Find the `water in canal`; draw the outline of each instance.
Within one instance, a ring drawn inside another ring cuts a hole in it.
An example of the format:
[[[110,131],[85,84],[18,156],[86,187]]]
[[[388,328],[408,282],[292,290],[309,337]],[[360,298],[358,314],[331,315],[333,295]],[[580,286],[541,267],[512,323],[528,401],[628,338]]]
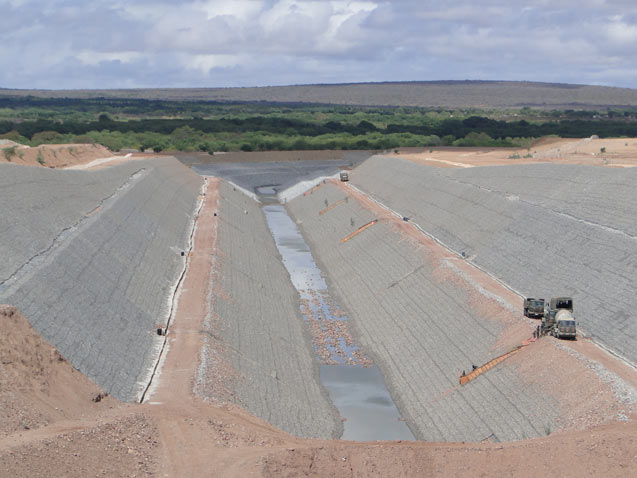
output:
[[[311,330],[320,365],[320,379],[329,394],[331,401],[345,420],[342,439],[362,441],[389,440],[414,440],[413,435],[401,417],[388,391],[380,369],[367,360],[364,354],[353,342],[346,327],[347,318],[329,296],[327,285],[306,244],[297,226],[288,215],[284,207],[277,203],[274,188],[269,186],[257,188],[257,192],[266,204],[263,208],[268,224],[291,280],[301,297],[301,311]]]

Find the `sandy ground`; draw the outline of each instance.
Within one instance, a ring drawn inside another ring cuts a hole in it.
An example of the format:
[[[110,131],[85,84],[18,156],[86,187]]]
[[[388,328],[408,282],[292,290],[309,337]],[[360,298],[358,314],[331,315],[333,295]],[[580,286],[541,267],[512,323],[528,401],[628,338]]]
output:
[[[55,168],[62,168],[85,164],[98,159],[105,158],[109,158],[115,156],[112,152],[103,146],[95,144],[49,144],[32,147],[11,143],[0,145],[0,162],[8,162],[19,165],[40,166]],[[12,152],[8,152],[10,147]]]
[[[569,164],[579,164],[612,167],[637,167],[637,138],[581,139],[543,138],[528,149],[522,148],[440,148],[425,149],[405,148],[399,150],[398,154],[401,158],[436,167],[468,167],[524,164],[542,162],[553,162]]]
[[[211,259],[207,246],[215,237],[216,183],[210,182],[197,225],[194,244],[176,312],[167,336],[169,344],[160,374],[144,405],[122,404],[109,397],[94,402],[101,390],[59,358],[55,350],[33,333],[28,324],[14,308],[3,306],[0,310],[3,333],[0,348],[0,476],[194,476],[334,476],[584,476],[633,476],[637,474],[637,419],[552,435],[545,438],[500,444],[484,443],[443,444],[410,442],[370,443],[298,439],[280,431],[234,406],[205,403],[192,393],[203,337],[201,325],[205,317]],[[568,345],[578,352],[598,361],[632,384],[636,383],[635,372],[587,341],[579,341]],[[460,158],[457,152],[449,155],[449,161],[471,163],[471,155]],[[609,154],[621,145],[604,141]],[[637,140],[616,140],[634,146],[637,152]],[[630,160],[628,156],[619,158],[622,163]]]

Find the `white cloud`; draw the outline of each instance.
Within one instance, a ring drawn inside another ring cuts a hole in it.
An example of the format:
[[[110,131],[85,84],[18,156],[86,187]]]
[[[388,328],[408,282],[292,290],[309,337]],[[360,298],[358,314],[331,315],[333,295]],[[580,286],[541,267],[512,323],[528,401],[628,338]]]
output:
[[[220,16],[231,16],[244,21],[255,18],[262,10],[265,2],[260,0],[209,0],[201,2],[201,8],[207,15],[207,19],[211,19]]]
[[[332,81],[339,82],[358,81],[513,78],[534,80],[590,82],[637,86],[637,78],[632,74],[637,61],[637,4],[632,0],[528,0],[520,4],[503,0],[456,0],[447,3],[436,0],[165,0],[52,0],[45,2],[33,0],[7,0],[0,16],[0,56],[13,68],[0,70],[0,87],[65,87],[72,81],[88,87],[114,86],[113,77],[128,85],[145,86],[150,82],[164,81],[163,86],[194,86],[259,85]],[[62,72],[73,70],[73,78]],[[153,76],[143,73],[155,68]]]
[[[142,52],[132,51],[106,52],[101,52],[90,50],[84,50],[75,54],[75,57],[84,64],[94,66],[106,61],[118,61],[124,63],[131,63],[143,57]]]
[[[182,57],[183,65],[188,68],[198,70],[206,75],[210,73],[210,71],[216,68],[232,68],[241,64],[244,59],[239,55],[197,55],[191,56],[190,55]]]
[[[622,15],[617,15],[612,18],[610,23],[604,26],[603,30],[610,41],[617,44],[624,45],[629,45],[634,48],[637,41],[637,25],[633,24],[627,24],[623,19]]]

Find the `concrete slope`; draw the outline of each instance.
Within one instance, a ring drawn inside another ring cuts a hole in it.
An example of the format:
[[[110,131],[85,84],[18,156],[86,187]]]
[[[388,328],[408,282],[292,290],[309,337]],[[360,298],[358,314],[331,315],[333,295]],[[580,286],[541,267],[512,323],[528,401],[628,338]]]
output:
[[[381,368],[394,399],[419,438],[431,441],[479,441],[488,437],[503,441],[544,435],[545,426],[554,422],[557,412],[554,401],[546,397],[534,386],[524,381],[509,367],[500,367],[463,387],[458,387],[458,372],[464,369],[470,370],[472,364],[482,364],[513,346],[502,337],[512,323],[515,328],[521,321],[499,307],[496,314],[485,313],[480,306],[486,297],[476,297],[476,290],[466,286],[454,272],[454,257],[432,258],[422,247],[408,240],[383,219],[345,243],[341,239],[376,217],[370,210],[364,209],[352,197],[344,202],[345,192],[329,182],[307,196],[302,196],[288,203],[288,210],[299,222],[304,235],[327,278],[331,293],[352,322],[356,340]],[[317,214],[327,205],[338,205],[322,215]]]
[[[31,168],[11,170],[24,198],[38,198],[34,206],[21,209],[19,220],[23,225],[24,235],[13,238],[19,244],[38,244],[37,255],[22,253],[20,261],[30,257],[3,284],[0,290],[0,301],[17,306],[38,332],[58,349],[73,365],[117,398],[128,401],[137,399],[144,388],[151,368],[156,360],[158,340],[155,330],[167,321],[173,290],[186,262],[179,252],[187,248],[193,216],[202,179],[173,159],[160,159],[112,168],[106,172],[47,171],[42,177]],[[39,201],[48,194],[58,201]],[[15,243],[7,246],[3,237],[3,246],[21,250]],[[42,231],[37,227],[41,222],[46,226]]]
[[[361,165],[352,175],[353,183],[390,207],[411,219],[457,252],[464,252],[475,263],[494,274],[524,295],[546,297],[572,294],[575,299],[575,313],[583,330],[617,353],[637,364],[637,322],[631,319],[637,307],[637,297],[634,293],[637,274],[637,241],[635,231],[637,174],[633,171],[562,165],[528,165],[448,170],[426,167],[405,160],[374,157]]]
[[[474,185],[510,199],[518,199],[540,207],[551,213],[560,213],[587,223],[591,226],[605,227],[633,237],[637,237],[637,180],[637,168],[603,168],[591,166],[540,163],[515,166],[506,166],[475,168],[459,170],[449,169],[442,172],[452,180]]]
[[[64,230],[70,228],[90,212],[100,205],[101,201],[109,197],[128,180],[129,176],[143,167],[136,163],[124,166],[92,172],[61,171],[38,167],[27,167],[10,164],[0,164],[0,194],[2,199],[3,211],[0,220],[0,282],[4,282],[31,258],[51,246],[58,235]]]
[[[299,297],[281,260],[259,204],[225,182],[221,182],[219,201],[219,224],[212,292],[212,316],[206,325],[212,337],[222,337],[222,344],[209,341],[206,347],[204,366],[210,368],[201,374],[202,384],[199,393],[209,397],[219,397],[222,388],[217,385],[213,377],[223,369],[222,362],[227,363],[237,375],[225,377],[233,399],[253,414],[296,436],[330,438],[340,435],[342,425],[324,390],[319,384],[317,363],[307,328],[300,314]]]

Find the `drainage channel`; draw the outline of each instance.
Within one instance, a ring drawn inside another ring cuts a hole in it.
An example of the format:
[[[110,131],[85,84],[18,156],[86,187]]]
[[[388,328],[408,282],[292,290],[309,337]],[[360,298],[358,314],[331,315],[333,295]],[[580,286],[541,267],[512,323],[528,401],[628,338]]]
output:
[[[320,379],[332,402],[344,420],[344,430],[341,439],[361,441],[392,440],[415,440],[414,436],[401,416],[390,395],[381,372],[354,343],[347,327],[347,318],[330,297],[326,282],[297,226],[277,199],[275,185],[255,188],[264,205],[263,209],[268,225],[292,282],[300,295],[300,306],[303,317],[310,329],[317,358],[320,363]]]

